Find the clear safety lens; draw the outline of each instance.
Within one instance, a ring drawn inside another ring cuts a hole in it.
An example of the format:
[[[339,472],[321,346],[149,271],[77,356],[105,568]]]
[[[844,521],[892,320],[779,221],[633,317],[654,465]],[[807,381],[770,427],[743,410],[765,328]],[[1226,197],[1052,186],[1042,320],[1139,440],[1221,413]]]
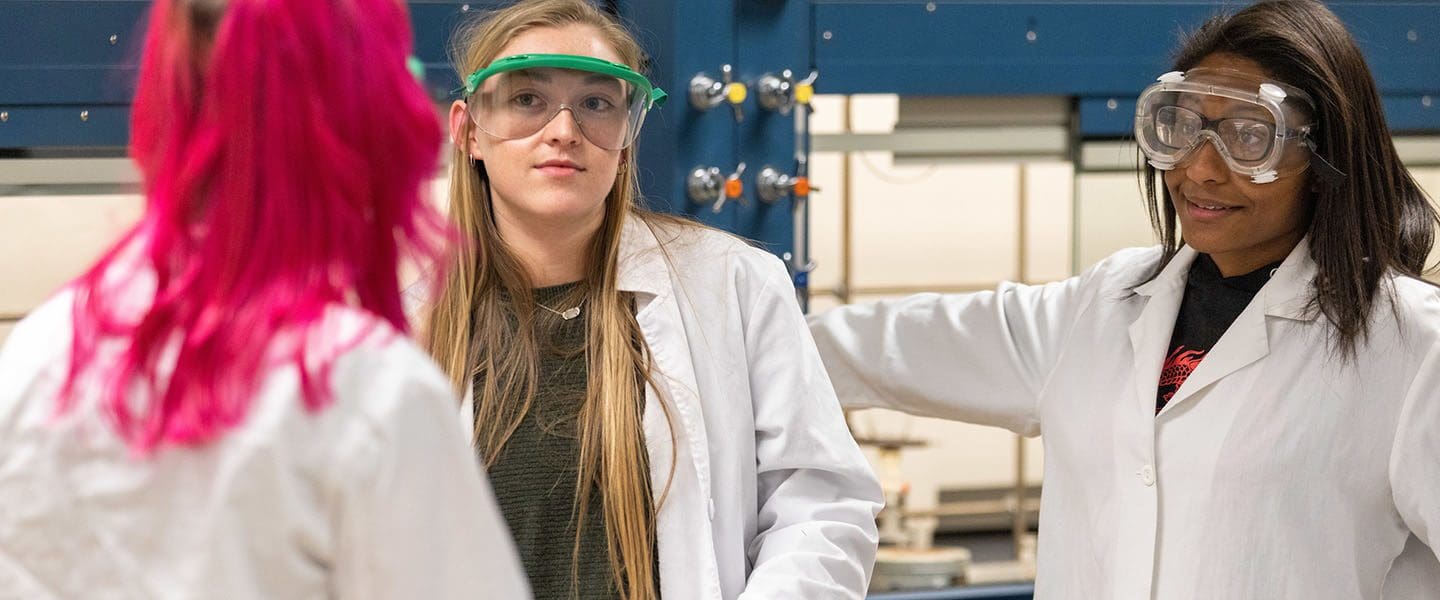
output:
[[[487,78],[469,99],[469,110],[477,126],[490,135],[506,140],[530,137],[545,128],[561,111],[568,110],[584,137],[597,146],[611,150],[625,149],[635,140],[647,110],[647,98],[635,85],[616,77],[588,71],[563,68],[531,68],[498,73]]]
[[[1314,145],[1309,138],[1314,133],[1313,104],[1302,91],[1282,83],[1264,80],[1252,74],[1233,70],[1197,68],[1184,73],[1176,71],[1164,74],[1142,92],[1137,101],[1135,117],[1135,139],[1150,165],[1163,171],[1179,166],[1208,141],[1233,172],[1249,176],[1254,183],[1272,183],[1282,174],[1306,168],[1314,156]],[[1339,171],[1324,163],[1335,176],[1344,177]]]
[[[1264,120],[1248,117],[1229,117],[1210,120],[1190,108],[1170,105],[1157,107],[1154,118],[1155,136],[1160,148],[1176,152],[1186,151],[1198,142],[1202,132],[1207,131],[1213,132],[1230,156],[1238,161],[1250,163],[1263,162],[1273,147],[1276,137],[1274,124]]]

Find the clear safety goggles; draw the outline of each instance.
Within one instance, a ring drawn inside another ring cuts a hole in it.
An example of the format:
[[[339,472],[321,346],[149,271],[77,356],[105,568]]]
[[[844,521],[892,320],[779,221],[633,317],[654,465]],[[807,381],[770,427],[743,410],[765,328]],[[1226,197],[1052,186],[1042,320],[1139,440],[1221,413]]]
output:
[[[1304,170],[1313,154],[1313,104],[1302,91],[1280,83],[1264,81],[1234,70],[1198,68],[1185,72],[1172,71],[1161,76],[1138,97],[1135,120],[1135,139],[1152,166],[1163,171],[1172,169],[1209,141],[1232,171],[1250,177],[1255,183],[1269,183],[1279,178],[1282,168],[1287,172]]]
[[[569,110],[583,136],[598,147],[610,150],[625,149],[633,143],[649,110],[664,104],[667,94],[628,66],[586,56],[554,54],[523,54],[500,58],[466,78],[467,109],[477,128],[494,137],[509,140],[528,137],[540,131],[563,110]]]

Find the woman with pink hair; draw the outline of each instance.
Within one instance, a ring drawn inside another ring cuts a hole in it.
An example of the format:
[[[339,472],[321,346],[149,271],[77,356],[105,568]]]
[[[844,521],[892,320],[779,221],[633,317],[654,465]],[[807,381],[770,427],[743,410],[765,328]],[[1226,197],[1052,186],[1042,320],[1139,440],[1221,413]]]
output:
[[[158,0],[152,8],[132,117],[132,155],[144,176],[145,215],[94,266],[15,327],[0,361],[0,597],[243,598],[524,598],[530,595],[489,489],[455,420],[456,401],[445,377],[407,337],[396,272],[401,258],[432,261],[449,236],[444,220],[426,206],[420,187],[435,169],[442,134],[433,105],[406,69],[411,37],[403,4],[392,0]]]

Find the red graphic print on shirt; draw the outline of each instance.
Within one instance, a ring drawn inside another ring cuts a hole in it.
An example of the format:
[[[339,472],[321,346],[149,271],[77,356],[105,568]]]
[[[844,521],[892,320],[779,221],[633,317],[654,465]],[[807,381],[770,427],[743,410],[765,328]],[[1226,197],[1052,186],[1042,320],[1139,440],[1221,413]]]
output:
[[[1177,347],[1166,359],[1159,379],[1158,386],[1162,391],[1160,401],[1157,405],[1156,412],[1160,411],[1189,376],[1193,373],[1205,356],[1206,351],[1196,350],[1188,350],[1182,345]]]

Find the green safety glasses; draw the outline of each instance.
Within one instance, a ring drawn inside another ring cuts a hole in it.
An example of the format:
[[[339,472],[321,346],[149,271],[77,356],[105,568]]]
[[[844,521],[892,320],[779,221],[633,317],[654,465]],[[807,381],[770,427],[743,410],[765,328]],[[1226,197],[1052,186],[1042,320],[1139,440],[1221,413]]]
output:
[[[667,94],[628,66],[593,57],[561,54],[522,54],[501,58],[466,77],[465,88],[468,112],[479,129],[496,138],[510,140],[528,137],[540,131],[563,110],[569,110],[584,137],[597,146],[609,150],[625,149],[633,143],[649,110],[664,104]]]

